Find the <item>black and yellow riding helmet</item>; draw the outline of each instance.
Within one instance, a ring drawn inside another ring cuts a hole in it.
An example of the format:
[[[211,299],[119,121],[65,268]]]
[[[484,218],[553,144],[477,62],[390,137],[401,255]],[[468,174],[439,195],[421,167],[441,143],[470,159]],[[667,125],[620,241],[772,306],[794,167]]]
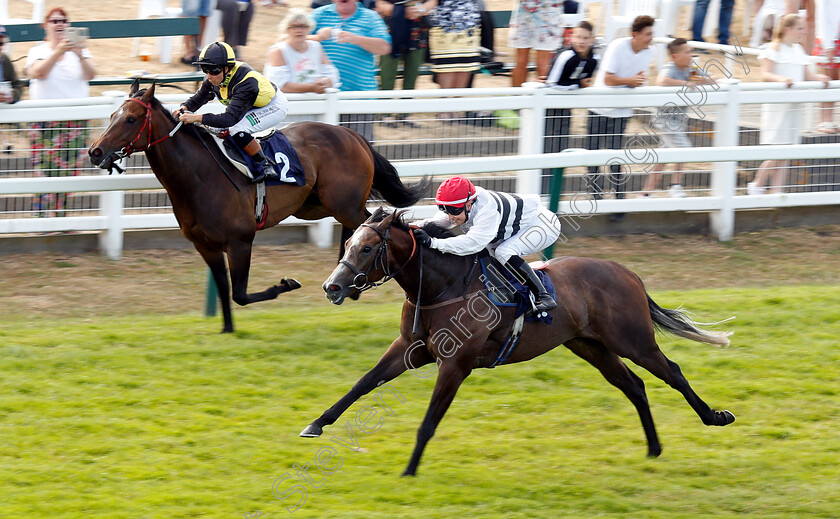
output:
[[[200,53],[197,61],[192,64],[198,66],[204,65],[215,66],[234,66],[236,59],[233,48],[228,44],[224,42],[213,42],[206,46]]]

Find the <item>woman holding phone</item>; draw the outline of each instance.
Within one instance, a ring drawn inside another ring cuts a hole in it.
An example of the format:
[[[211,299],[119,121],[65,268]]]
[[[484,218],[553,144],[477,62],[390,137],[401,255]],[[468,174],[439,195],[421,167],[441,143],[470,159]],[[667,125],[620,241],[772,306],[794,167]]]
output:
[[[69,19],[66,11],[59,6],[48,11],[44,21],[45,41],[30,50],[24,70],[30,79],[29,93],[32,100],[78,98],[89,97],[89,82],[96,74],[91,53],[85,46],[85,42],[81,40],[75,42],[68,39]],[[86,153],[87,121],[49,121],[32,123],[29,135],[33,143],[33,165],[37,174],[51,176],[75,176],[86,159]],[[67,194],[42,194],[35,197],[32,210],[39,212],[39,216],[65,216]]]

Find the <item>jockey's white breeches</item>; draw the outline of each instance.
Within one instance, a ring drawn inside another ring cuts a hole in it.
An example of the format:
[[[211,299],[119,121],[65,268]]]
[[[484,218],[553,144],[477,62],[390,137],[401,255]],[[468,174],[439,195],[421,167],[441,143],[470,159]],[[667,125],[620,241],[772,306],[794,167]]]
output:
[[[245,132],[251,134],[276,127],[284,120],[288,111],[288,101],[284,94],[278,90],[274,98],[265,106],[253,109],[248,111],[239,122],[229,128],[231,135],[241,132]]]
[[[514,255],[522,257],[545,249],[559,238],[561,231],[561,223],[557,215],[543,207],[537,215],[528,226],[524,226],[520,231],[496,246],[492,253],[503,265]]]

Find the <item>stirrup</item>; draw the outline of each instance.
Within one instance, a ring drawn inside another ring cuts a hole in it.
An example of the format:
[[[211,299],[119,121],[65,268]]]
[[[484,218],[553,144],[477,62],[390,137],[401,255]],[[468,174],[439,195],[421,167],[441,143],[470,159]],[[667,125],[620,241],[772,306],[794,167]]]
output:
[[[254,184],[273,179],[278,178],[278,175],[271,165],[265,164],[266,165],[261,164],[260,166],[259,173],[252,179],[251,183],[255,183]]]

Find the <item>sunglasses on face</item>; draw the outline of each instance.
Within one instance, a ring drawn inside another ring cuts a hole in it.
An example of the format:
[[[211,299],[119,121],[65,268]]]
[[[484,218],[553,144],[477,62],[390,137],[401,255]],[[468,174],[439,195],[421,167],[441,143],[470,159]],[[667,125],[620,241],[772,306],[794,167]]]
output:
[[[214,76],[219,74],[223,71],[223,67],[218,66],[214,66],[202,65],[201,68],[202,72],[206,74]]]
[[[68,23],[68,20],[65,18],[61,18],[63,19],[51,19],[50,18],[49,23],[54,24],[64,24]]]
[[[296,29],[301,29],[308,30],[309,28],[309,26],[304,24],[294,24],[289,26],[289,28],[293,30]]]
[[[460,207],[449,206],[443,205],[438,205],[439,210],[444,212],[447,214],[455,216],[460,215],[465,210],[465,205]]]

